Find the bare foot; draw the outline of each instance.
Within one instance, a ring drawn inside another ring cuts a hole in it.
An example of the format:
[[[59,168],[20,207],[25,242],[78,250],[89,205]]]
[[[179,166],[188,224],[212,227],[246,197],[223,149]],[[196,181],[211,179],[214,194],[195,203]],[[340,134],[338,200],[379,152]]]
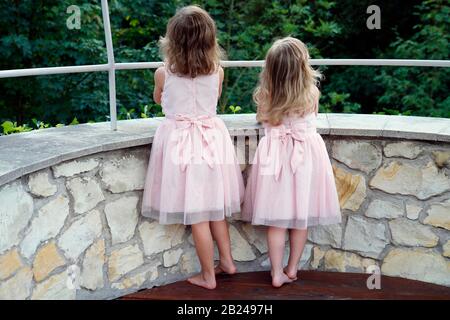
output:
[[[283,269],[284,273],[292,280],[295,281],[299,278],[297,278],[297,274],[298,270],[294,269],[291,269],[287,267]]]
[[[188,282],[194,285],[202,287],[208,289],[215,289],[216,287],[216,282],[214,277],[209,277],[207,280],[202,273],[200,273],[196,275],[187,279]]]
[[[215,268],[215,274],[225,273],[231,275],[236,273],[237,269],[234,264],[233,261],[228,262],[224,261],[220,261],[218,265]]]
[[[293,282],[293,280],[287,276],[284,272],[282,272],[278,274],[272,274],[272,283],[273,287],[278,288],[282,286],[284,284]]]

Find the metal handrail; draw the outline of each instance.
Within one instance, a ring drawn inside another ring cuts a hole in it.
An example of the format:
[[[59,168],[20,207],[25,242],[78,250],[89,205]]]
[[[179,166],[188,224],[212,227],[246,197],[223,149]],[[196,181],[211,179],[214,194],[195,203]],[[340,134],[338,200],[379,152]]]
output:
[[[122,70],[153,69],[163,65],[163,62],[145,62],[115,63],[109,14],[108,0],[101,0],[102,14],[105,35],[108,63],[104,64],[73,66],[55,67],[6,70],[0,70],[0,78],[9,78],[29,76],[94,72],[101,72],[108,71],[110,108],[110,121],[112,130],[117,130],[116,86],[115,85],[115,70]],[[427,67],[450,67],[450,60],[412,60],[390,59],[310,59],[311,65],[358,66],[404,66]],[[255,60],[251,61],[221,61],[222,67],[263,67],[265,60]]]
[[[450,67],[450,60],[412,60],[390,59],[310,59],[311,65],[356,66],[405,66],[428,67]],[[99,64],[95,65],[68,66],[60,67],[31,68],[25,69],[0,70],[0,78],[8,78],[28,76],[33,76],[59,74],[108,71],[111,67],[110,64]],[[126,70],[153,69],[163,66],[163,62],[133,62],[131,63],[113,63],[112,66],[115,70]],[[252,61],[221,61],[222,67],[263,67],[265,60],[254,60]]]

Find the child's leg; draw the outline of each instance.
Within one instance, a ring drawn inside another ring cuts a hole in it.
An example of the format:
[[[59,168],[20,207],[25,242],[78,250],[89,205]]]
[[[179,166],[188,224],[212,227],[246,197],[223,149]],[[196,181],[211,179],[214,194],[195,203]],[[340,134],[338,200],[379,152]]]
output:
[[[192,277],[188,279],[189,283],[196,285],[209,289],[214,289],[216,286],[215,274],[214,269],[214,256],[213,241],[209,224],[209,222],[203,222],[196,224],[192,225],[192,233],[196,249],[197,254],[201,265],[201,271],[199,274]]]
[[[293,282],[283,271],[283,259],[285,247],[285,243],[286,229],[282,228],[274,227],[268,227],[267,236],[268,241],[269,255],[271,263],[272,286],[279,287],[286,283]]]
[[[288,264],[286,268],[285,267],[285,272],[290,279],[296,280],[297,278],[298,265],[302,255],[307,238],[307,229],[302,230],[296,229],[290,229],[290,252]]]
[[[210,221],[211,230],[213,237],[217,244],[220,258],[219,265],[215,269],[216,274],[223,272],[230,274],[234,274],[236,271],[236,267],[235,267],[231,252],[231,246],[229,232],[227,222],[224,220],[220,221]]]

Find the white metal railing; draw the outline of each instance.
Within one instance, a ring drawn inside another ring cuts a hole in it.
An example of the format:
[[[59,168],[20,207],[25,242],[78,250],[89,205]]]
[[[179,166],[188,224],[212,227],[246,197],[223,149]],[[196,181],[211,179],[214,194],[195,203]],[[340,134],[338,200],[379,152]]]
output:
[[[357,66],[405,66],[428,67],[450,67],[450,60],[409,60],[387,59],[310,59],[312,65],[327,65],[342,66],[346,65]],[[77,73],[92,72],[109,71],[111,68],[110,64],[99,64],[95,65],[70,66],[60,67],[36,68],[22,69],[0,70],[0,78],[8,78],[30,76]],[[120,70],[154,69],[163,65],[163,62],[135,62],[131,63],[112,63],[113,70]],[[264,60],[255,60],[251,61],[221,61],[222,67],[262,67],[264,64]]]
[[[104,28],[108,62],[107,64],[56,67],[23,69],[5,70],[0,70],[0,78],[8,78],[30,76],[94,72],[103,72],[108,71],[110,108],[110,121],[112,130],[117,130],[116,88],[115,83],[115,70],[153,69],[162,66],[163,62],[143,62],[121,63],[115,63],[109,14],[108,0],[101,0],[102,14]],[[330,65],[375,66],[404,66],[427,67],[450,67],[450,60],[416,60],[386,59],[310,59],[312,65]],[[264,64],[264,60],[255,60],[253,61],[221,61],[222,67],[262,67]]]

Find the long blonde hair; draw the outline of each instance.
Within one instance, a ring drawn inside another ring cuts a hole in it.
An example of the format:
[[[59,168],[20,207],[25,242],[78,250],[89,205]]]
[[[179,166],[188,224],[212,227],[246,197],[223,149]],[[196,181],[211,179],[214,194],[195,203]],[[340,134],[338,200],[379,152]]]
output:
[[[182,7],[169,21],[167,26],[166,35],[160,41],[160,47],[167,64],[169,70],[174,73],[194,78],[199,75],[205,75],[210,74],[216,71],[223,54],[218,44],[216,36],[217,32],[215,22],[205,10],[195,5]]]
[[[259,85],[256,89],[253,96],[256,104],[258,108],[257,113],[257,120],[261,122],[266,122],[275,126],[280,124],[285,116],[294,115],[304,116],[316,110],[320,92],[317,86],[322,76],[319,72],[311,67],[309,61],[309,53],[305,44],[296,38],[286,37],[275,42],[269,50],[266,56],[265,65],[260,75]]]

